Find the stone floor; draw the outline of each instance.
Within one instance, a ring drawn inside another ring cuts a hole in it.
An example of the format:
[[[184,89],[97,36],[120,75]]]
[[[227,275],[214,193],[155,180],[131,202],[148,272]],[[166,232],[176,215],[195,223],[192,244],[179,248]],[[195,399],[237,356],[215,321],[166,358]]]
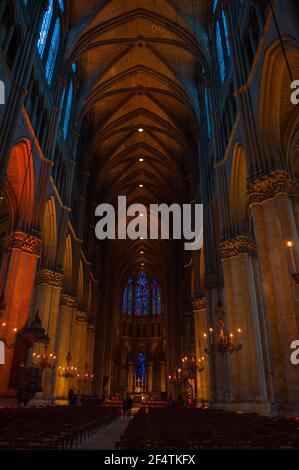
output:
[[[103,428],[100,432],[96,434],[90,439],[86,441],[77,447],[77,450],[114,450],[116,442],[120,442],[120,437],[124,432],[133,416],[138,410],[138,408],[133,408],[132,417],[121,417],[111,423],[106,427]]]

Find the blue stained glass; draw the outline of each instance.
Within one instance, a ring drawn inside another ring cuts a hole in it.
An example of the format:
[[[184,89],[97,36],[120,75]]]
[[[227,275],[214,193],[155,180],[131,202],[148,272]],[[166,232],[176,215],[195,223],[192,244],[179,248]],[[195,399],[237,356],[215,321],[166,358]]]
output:
[[[213,0],[213,12],[215,12],[217,8],[218,4],[218,0]]]
[[[216,26],[216,41],[217,55],[218,59],[219,71],[222,84],[223,83],[225,76],[225,66],[223,50],[221,34],[219,21],[217,21]]]
[[[64,121],[63,131],[64,133],[64,139],[66,140],[68,132],[70,119],[71,113],[72,104],[73,94],[73,82],[71,81],[69,88],[68,96],[67,100],[66,111]]]
[[[157,289],[154,284],[152,288],[152,315],[155,316],[157,312]]]
[[[40,57],[42,58],[45,50],[48,35],[50,27],[52,17],[53,13],[53,0],[50,0],[48,9],[45,13],[43,18],[41,27],[40,32],[40,36],[37,45]]]
[[[64,1],[62,0],[58,0],[59,5],[62,12],[64,12]]]
[[[138,284],[142,287],[146,286],[148,282],[147,279],[147,277],[144,271],[140,271],[142,272],[139,272],[138,277]]]
[[[157,314],[160,315],[161,313],[161,302],[160,289],[161,288],[157,287]]]
[[[228,27],[227,18],[225,13],[222,9],[222,15],[224,31],[225,35],[227,50],[228,55],[232,54],[231,53],[231,48],[230,44],[229,31]]]
[[[54,71],[55,67],[60,40],[60,20],[57,18],[54,29],[48,56],[46,66],[46,77],[49,84],[50,85],[52,81]]]
[[[127,311],[128,315],[132,315],[133,298],[133,287],[134,286],[130,285],[128,287],[128,300]]]
[[[123,298],[122,309],[122,313],[125,314],[127,313],[127,308],[128,292],[128,288],[126,287],[124,291]]]
[[[27,7],[28,0],[24,0],[25,7],[26,5]]]
[[[135,296],[136,294],[135,305],[135,314],[136,316],[140,316],[141,315],[142,297],[142,291],[141,287],[137,286],[136,289]]]
[[[144,316],[148,316],[149,312],[149,290],[147,286],[146,285],[143,289],[142,308],[142,315]]]
[[[138,357],[137,368],[137,379],[140,379],[144,381],[146,377],[146,365],[145,358],[143,353],[139,353]]]
[[[77,69],[76,63],[73,63],[72,65],[72,69],[75,74]]]
[[[211,135],[211,127],[210,110],[209,101],[209,97],[207,89],[205,89],[205,104],[206,114],[207,124],[208,136],[210,139]]]

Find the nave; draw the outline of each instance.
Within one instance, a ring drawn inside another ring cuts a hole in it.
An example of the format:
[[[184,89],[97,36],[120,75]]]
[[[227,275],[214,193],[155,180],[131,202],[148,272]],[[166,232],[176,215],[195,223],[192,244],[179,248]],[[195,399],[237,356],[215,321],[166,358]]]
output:
[[[298,447],[296,425],[299,414],[299,114],[296,79],[299,75],[298,0],[0,0],[0,411],[3,447],[71,448],[119,420],[123,401],[131,397],[138,411],[112,444],[126,449],[132,446],[215,448]]]

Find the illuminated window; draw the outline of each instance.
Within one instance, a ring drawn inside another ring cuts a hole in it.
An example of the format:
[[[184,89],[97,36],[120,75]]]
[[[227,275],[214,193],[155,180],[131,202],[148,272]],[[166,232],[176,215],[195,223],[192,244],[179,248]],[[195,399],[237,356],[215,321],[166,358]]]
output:
[[[205,104],[206,118],[207,124],[208,136],[210,139],[212,131],[211,126],[211,122],[210,111],[209,98],[208,91],[209,90],[205,89]]]
[[[46,72],[46,77],[49,84],[51,84],[55,67],[60,40],[60,21],[58,17],[57,19],[55,25],[48,56],[45,70]]]
[[[64,12],[64,1],[62,0],[58,0],[59,6],[62,12]]]
[[[224,54],[221,34],[220,25],[219,21],[217,21],[216,26],[216,45],[218,62],[219,70],[221,81],[223,83],[225,76],[225,67]]]
[[[144,270],[140,270],[135,281],[131,277],[129,280],[123,292],[122,305],[122,313],[129,315],[142,316],[146,317],[150,315],[156,316],[161,314],[161,302],[160,289],[158,283],[154,280],[150,282],[147,275]],[[134,299],[134,306],[133,303],[133,297]]]
[[[70,120],[72,107],[73,93],[73,81],[71,80],[69,87],[67,100],[66,109],[64,120],[63,131],[65,141],[67,138],[69,127]]]
[[[53,13],[53,0],[49,0],[49,6],[48,10],[44,13],[44,16],[42,22],[40,32],[40,36],[37,45],[40,57],[42,58],[45,50],[47,39],[49,32],[52,17]]]
[[[229,31],[228,26],[227,19],[226,15],[224,11],[222,11],[222,17],[223,25],[225,36],[227,51],[228,55],[232,54],[231,53],[231,48],[230,44]]]

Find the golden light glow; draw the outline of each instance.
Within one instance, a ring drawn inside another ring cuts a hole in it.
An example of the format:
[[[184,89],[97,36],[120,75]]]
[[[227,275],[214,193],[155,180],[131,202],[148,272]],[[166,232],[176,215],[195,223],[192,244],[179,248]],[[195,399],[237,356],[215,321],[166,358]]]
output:
[[[143,133],[144,131],[144,129],[140,127],[138,130],[139,133]]]
[[[289,247],[293,247],[294,245],[295,244],[291,241],[287,241],[287,246]]]

